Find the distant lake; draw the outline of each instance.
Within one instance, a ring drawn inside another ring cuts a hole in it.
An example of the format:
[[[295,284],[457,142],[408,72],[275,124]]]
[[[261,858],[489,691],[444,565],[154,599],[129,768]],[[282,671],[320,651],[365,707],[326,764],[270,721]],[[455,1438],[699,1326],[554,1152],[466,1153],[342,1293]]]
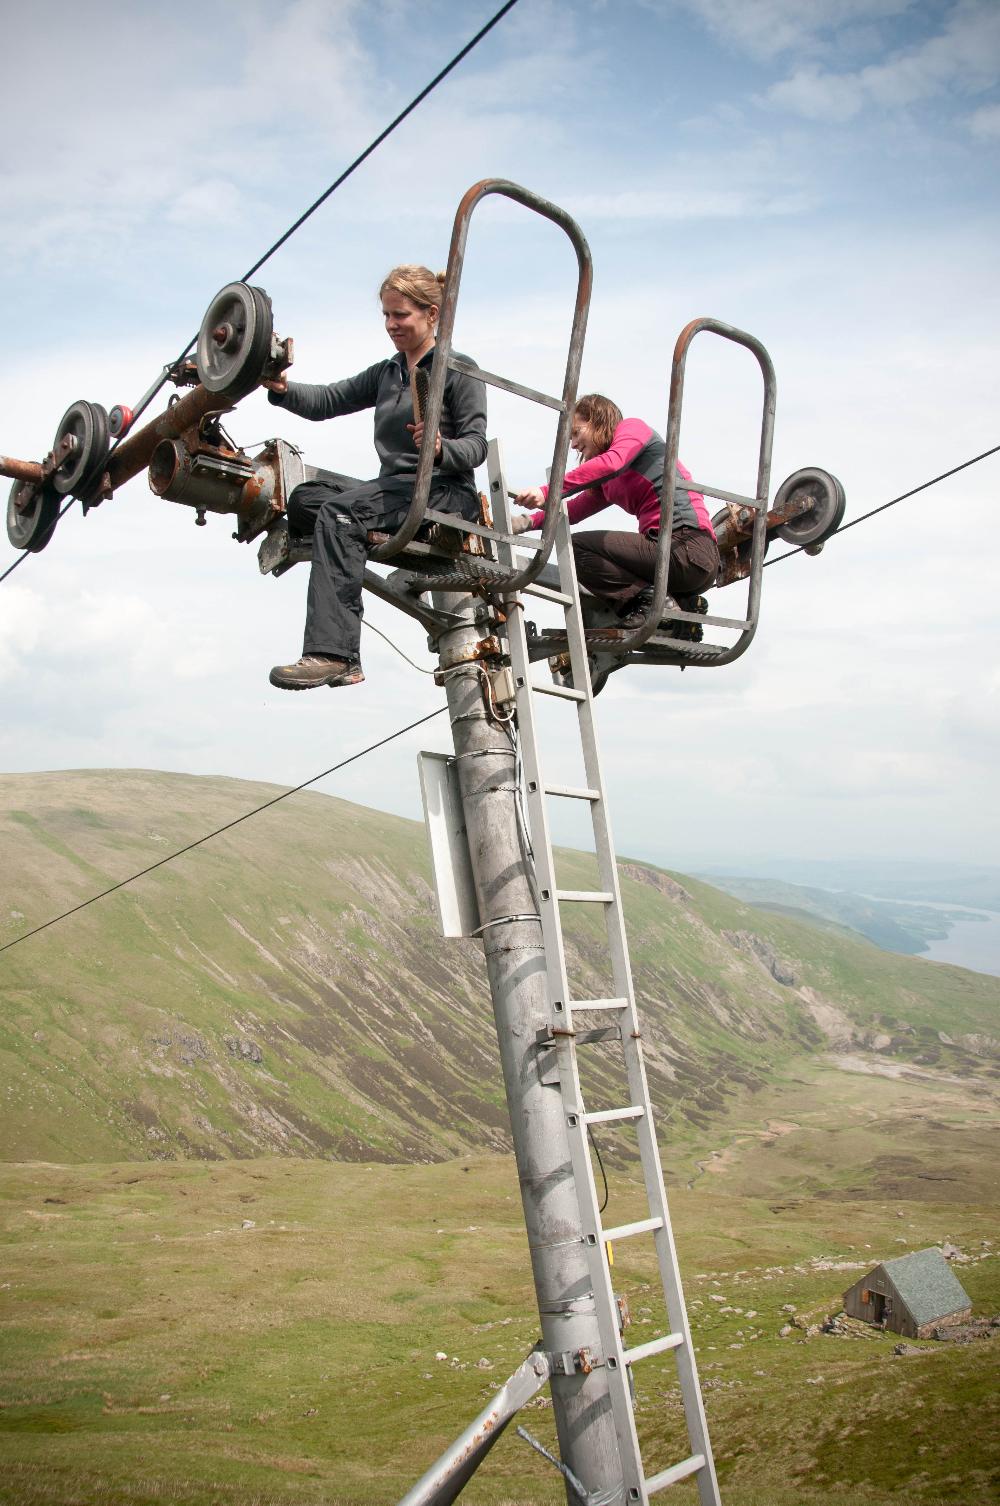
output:
[[[967,915],[974,914],[982,919],[949,921],[950,928],[947,936],[942,939],[930,941],[926,950],[916,954],[920,959],[948,963],[986,974],[1000,976],[1000,912],[979,910],[967,905],[956,905],[925,901],[903,901],[893,898],[892,903],[901,904],[911,903],[921,908],[938,910],[946,921],[950,912],[959,911]],[[885,896],[869,896],[873,898],[888,898]]]

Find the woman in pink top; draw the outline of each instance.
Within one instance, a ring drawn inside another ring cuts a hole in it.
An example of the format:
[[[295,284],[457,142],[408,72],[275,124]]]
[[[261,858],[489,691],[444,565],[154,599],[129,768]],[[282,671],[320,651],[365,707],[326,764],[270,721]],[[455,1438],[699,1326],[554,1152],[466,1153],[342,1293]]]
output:
[[[614,503],[637,518],[639,533],[607,530],[577,533],[573,540],[578,579],[588,590],[614,604],[622,623],[633,626],[644,618],[651,600],[660,518],[665,450],[664,440],[639,418],[624,418],[620,409],[608,398],[595,393],[579,398],[574,411],[571,443],[583,462],[565,474],[564,493],[575,493],[567,503],[568,517],[573,525]],[[676,598],[691,598],[714,583],[719,567],[718,549],[703,495],[677,484],[675,490],[668,589]],[[514,498],[518,506],[537,509],[513,523],[515,533],[542,527],[547,487],[525,489]],[[678,462],[678,481],[691,481],[690,473]]]

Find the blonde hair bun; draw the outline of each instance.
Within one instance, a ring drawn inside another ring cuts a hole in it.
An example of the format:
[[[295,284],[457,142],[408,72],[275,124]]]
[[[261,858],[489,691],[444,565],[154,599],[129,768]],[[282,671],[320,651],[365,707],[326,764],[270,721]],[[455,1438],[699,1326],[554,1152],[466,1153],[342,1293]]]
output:
[[[420,308],[439,307],[446,276],[445,272],[435,273],[425,266],[416,264],[403,264],[392,269],[384,279],[379,289],[379,298],[383,297],[387,291],[392,291],[408,299]]]

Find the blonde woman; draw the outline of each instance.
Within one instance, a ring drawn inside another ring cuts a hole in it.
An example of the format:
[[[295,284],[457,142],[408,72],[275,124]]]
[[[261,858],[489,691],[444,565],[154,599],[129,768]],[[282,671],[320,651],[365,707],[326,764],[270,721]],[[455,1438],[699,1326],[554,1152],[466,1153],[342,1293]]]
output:
[[[624,626],[637,626],[645,617],[651,600],[660,518],[665,448],[664,440],[642,420],[626,417],[610,399],[598,393],[580,397],[574,410],[571,443],[583,462],[565,474],[564,493],[575,492],[566,504],[570,522],[574,525],[614,503],[637,518],[638,533],[614,530],[577,533],[572,540],[579,583],[614,605]],[[719,552],[703,495],[682,485],[691,480],[690,472],[678,462],[675,492],[668,588],[674,597],[691,598],[714,583],[719,567]],[[515,533],[542,527],[548,488],[536,487],[518,493],[516,504],[537,510],[514,521]]]
[[[432,366],[444,273],[436,275],[423,266],[401,265],[389,273],[380,287],[382,314],[395,353],[355,376],[325,386],[288,382],[284,377],[269,383],[269,401],[300,417],[320,421],[374,407],[374,443],[381,463],[378,479],[340,489],[329,481],[306,481],[294,489],[287,503],[290,531],[313,536],[313,548],[302,657],[292,664],[273,667],[270,684],[289,690],[357,684],[364,679],[359,657],[363,575],[368,553],[367,535],[370,530],[394,531],[406,515],[412,495],[424,424],[415,421],[412,392],[415,371]],[[479,381],[450,369],[445,384],[440,429],[435,438],[435,456],[429,506],[474,520],[479,516],[473,469],[485,460],[487,448],[485,386]]]

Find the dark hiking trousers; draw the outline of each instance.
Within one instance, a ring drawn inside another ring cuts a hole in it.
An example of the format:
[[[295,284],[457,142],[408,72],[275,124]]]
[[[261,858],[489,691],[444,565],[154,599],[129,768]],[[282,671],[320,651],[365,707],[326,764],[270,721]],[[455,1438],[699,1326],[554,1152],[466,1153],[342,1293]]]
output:
[[[412,477],[389,477],[340,489],[336,484],[315,480],[303,482],[290,494],[287,511],[291,533],[314,537],[303,646],[303,655],[325,654],[353,662],[359,660],[364,568],[368,557],[367,533],[371,530],[395,531],[405,516],[412,498]],[[439,511],[458,513],[473,522],[478,515],[478,500],[472,488],[437,480],[433,485],[428,505]]]
[[[620,605],[628,602],[649,586],[654,579],[657,544],[656,535],[608,530],[573,533],[574,556],[579,583],[595,595]],[[687,526],[673,530],[667,589],[674,597],[695,595],[714,584],[720,564],[717,543],[707,531]]]

